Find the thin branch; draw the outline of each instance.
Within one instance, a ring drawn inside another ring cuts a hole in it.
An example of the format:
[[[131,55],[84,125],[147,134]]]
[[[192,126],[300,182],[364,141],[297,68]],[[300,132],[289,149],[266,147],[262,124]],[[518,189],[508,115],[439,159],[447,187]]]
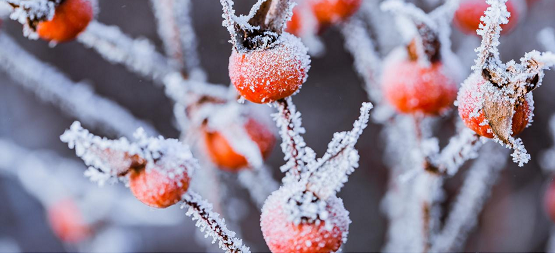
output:
[[[218,241],[220,248],[230,253],[250,253],[249,248],[242,243],[242,240],[235,237],[235,232],[228,230],[223,219],[219,219],[219,214],[213,212],[211,205],[197,194],[190,191],[183,195],[183,203],[182,208],[188,207],[187,216],[192,216],[192,220],[197,220],[196,226],[202,231],[207,230],[205,235],[213,237],[213,242]]]
[[[96,128],[105,129],[129,137],[137,128],[142,127],[148,133],[152,135],[157,134],[157,131],[149,124],[141,120],[136,119],[130,112],[111,100],[106,99],[94,93],[90,87],[81,83],[75,83],[55,68],[41,61],[27,52],[17,44],[6,34],[0,35],[0,67],[13,79],[25,88],[32,91],[39,96],[42,100],[53,103],[66,112],[87,124]]]
[[[461,166],[467,161],[476,158],[478,155],[478,151],[483,143],[475,132],[464,127],[457,135],[451,138],[447,146],[435,157],[433,156],[425,158],[425,164],[424,169],[430,172],[438,174],[444,174],[452,176],[456,174]]]
[[[464,243],[469,233],[474,227],[485,202],[489,196],[491,189],[503,168],[505,167],[508,157],[506,151],[490,143],[487,149],[483,149],[479,158],[469,170],[460,192],[457,197],[454,205],[440,234],[434,240],[431,249],[432,252],[458,252]]]

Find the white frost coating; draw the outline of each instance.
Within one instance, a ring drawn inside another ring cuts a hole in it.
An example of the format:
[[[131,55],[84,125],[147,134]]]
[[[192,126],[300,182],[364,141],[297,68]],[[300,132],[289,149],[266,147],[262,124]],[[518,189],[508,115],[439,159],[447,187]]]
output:
[[[475,64],[472,68],[472,70],[481,70],[485,68],[503,68],[503,65],[499,59],[499,54],[498,47],[500,43],[499,39],[502,28],[501,27],[502,24],[507,24],[510,14],[507,10],[506,4],[507,0],[487,0],[487,3],[490,5],[485,12],[485,16],[481,16],[481,22],[480,27],[477,31],[478,35],[482,36],[481,46],[474,50],[478,53],[478,57],[475,61]],[[498,72],[502,74],[502,71]]]
[[[22,85],[24,88],[32,91],[38,95],[40,99],[53,103],[69,114],[79,119],[85,123],[96,128],[105,129],[115,132],[120,135],[130,136],[133,131],[142,126],[148,133],[153,135],[158,132],[150,125],[142,121],[137,119],[126,109],[114,102],[96,95],[89,86],[81,83],[75,83],[55,68],[37,59],[15,43],[7,34],[0,35],[0,67],[13,79]]]
[[[473,131],[467,128],[463,128],[459,133],[459,134],[451,138],[447,146],[444,148],[439,156],[439,164],[441,164],[447,174],[451,176],[455,175],[460,167],[467,161],[475,158],[478,156],[478,152],[485,140],[481,140]]]
[[[200,67],[200,61],[196,50],[197,46],[197,41],[195,32],[192,23],[191,16],[190,18],[192,4],[190,0],[150,0],[156,18],[158,27],[157,31],[164,44],[164,48],[167,56],[175,61],[176,69],[184,69],[191,79],[203,80],[205,75],[204,71]]]
[[[212,211],[212,205],[195,193],[191,191],[183,195],[183,203],[182,208],[188,208],[186,216],[192,216],[192,219],[197,221],[196,225],[202,233],[206,230],[205,238],[209,236],[213,238],[213,244],[217,241],[219,242],[219,247],[229,253],[250,253],[249,248],[243,244],[242,240],[235,237],[235,232],[228,229],[225,224],[225,220],[219,218],[219,214]]]
[[[71,126],[60,138],[63,142],[67,143],[70,149],[75,149],[76,153],[85,163],[89,168],[85,173],[93,182],[97,182],[101,185],[108,181],[114,182],[117,179],[126,180],[122,178],[130,169],[133,163],[137,160],[144,160],[146,163],[146,170],[151,170],[155,168],[161,173],[166,174],[170,177],[177,177],[183,175],[183,172],[187,172],[187,176],[191,176],[198,167],[198,163],[187,146],[174,139],[165,139],[160,136],[157,138],[148,138],[142,129],[138,129],[134,134],[135,142],[131,143],[125,138],[121,138],[117,140],[110,140],[93,135],[87,130],[82,128],[79,122],[74,122]],[[136,155],[138,159],[131,158]]]
[[[431,248],[431,252],[455,252],[460,251],[470,231],[476,224],[477,218],[481,211],[485,202],[489,196],[491,189],[500,173],[505,166],[507,161],[507,153],[491,143],[484,150],[483,148],[479,157],[468,171],[466,178],[449,215],[443,229],[433,241]]]
[[[35,30],[34,26],[30,22],[47,20],[51,20],[54,15],[56,6],[62,1],[60,0],[3,0],[13,6],[14,6],[11,15],[10,13],[10,18],[17,21],[23,25],[23,34],[30,39],[38,39],[38,35]]]
[[[367,91],[369,99],[378,104],[382,101],[380,84],[379,83],[381,72],[382,61],[376,49],[373,41],[368,32],[364,27],[363,22],[356,16],[354,16],[340,28],[345,42],[345,48],[350,52],[354,59],[354,67],[360,77],[364,80],[366,93]]]
[[[325,200],[329,197],[335,195],[342,188],[348,177],[358,166],[359,157],[358,152],[354,147],[363,131],[367,126],[369,116],[369,112],[373,106],[371,103],[363,103],[360,112],[360,118],[354,122],[352,131],[335,133],[333,139],[328,145],[328,149],[322,158],[318,159],[315,163],[309,164],[309,173],[311,173],[308,179],[308,190],[312,191],[319,197]]]
[[[262,207],[265,201],[271,193],[279,188],[279,184],[272,176],[270,168],[264,166],[256,169],[248,169],[239,171],[238,178],[239,182],[247,189],[252,199],[259,208],[263,208]]]
[[[288,175],[283,180],[285,181],[289,179],[289,178],[300,179],[301,175],[307,172],[306,164],[315,160],[316,155],[312,149],[307,146],[302,135],[306,132],[302,125],[301,113],[297,111],[290,96],[283,100],[275,103],[275,107],[279,110],[272,115],[275,121],[282,139],[281,147],[285,156],[284,159],[286,162],[280,169]]]

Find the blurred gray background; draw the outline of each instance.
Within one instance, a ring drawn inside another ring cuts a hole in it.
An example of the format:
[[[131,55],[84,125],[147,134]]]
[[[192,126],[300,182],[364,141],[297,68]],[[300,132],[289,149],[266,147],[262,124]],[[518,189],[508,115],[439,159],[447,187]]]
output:
[[[553,144],[546,124],[554,112],[555,72],[547,72],[543,86],[535,94],[535,123],[521,135],[533,161],[521,169],[511,162],[498,182],[479,220],[479,226],[472,234],[464,250],[470,252],[544,252],[550,223],[544,214],[541,201],[547,177],[542,173],[537,160],[539,153]],[[161,88],[131,73],[121,66],[111,65],[94,52],[75,42],[65,43],[52,48],[44,41],[30,41],[22,36],[20,23],[5,19],[1,29],[15,38],[20,44],[39,58],[61,69],[74,81],[88,81],[97,93],[118,102],[130,110],[136,117],[150,122],[166,137],[178,138],[178,132],[174,126],[171,102],[165,97]],[[308,81],[294,100],[303,116],[307,142],[319,155],[323,154],[334,132],[350,129],[359,112],[360,104],[367,100],[361,81],[353,70],[351,56],[343,49],[343,41],[337,29],[331,29],[321,36],[328,50],[323,57],[313,59]],[[344,252],[379,252],[383,244],[387,223],[380,211],[380,200],[386,189],[388,173],[382,162],[381,126],[372,124],[364,133],[358,145],[361,158],[360,165],[339,195],[344,200],[352,221],[348,241],[344,248]],[[50,149],[67,158],[75,158],[74,153],[58,137],[75,119],[66,115],[55,106],[41,101],[31,92],[25,90],[8,78],[2,71],[0,75],[0,135],[30,149]],[[0,176],[0,239],[14,239],[23,252],[62,252],[73,249],[66,247],[52,234],[47,224],[43,207],[14,179]],[[229,35],[221,25],[221,6],[218,0],[194,0],[193,21],[198,36],[201,64],[206,69],[210,83],[229,84],[227,68],[231,45],[227,42]],[[149,0],[101,0],[98,20],[103,23],[117,25],[125,32],[134,37],[143,36],[151,40],[161,49]],[[531,7],[522,23],[510,34],[502,38],[501,53],[503,60],[518,59],[526,52],[533,49],[544,50],[536,41],[536,33],[545,26],[555,26],[555,0],[544,0]],[[202,252],[207,249],[194,240],[193,232],[197,230],[189,219],[182,224],[170,227],[132,227],[140,244],[131,250],[140,252]],[[250,215],[241,222],[243,236],[255,251],[268,252],[259,227],[259,210],[250,202]],[[459,54],[463,58],[465,68],[470,68],[474,54],[472,50],[480,42],[476,36],[472,46],[464,45]],[[268,163],[274,168],[276,180],[281,176],[278,169],[283,162],[281,151],[277,145]],[[463,170],[459,175],[447,182],[446,188],[449,194],[456,193],[464,174]],[[246,13],[255,0],[236,0],[238,13]],[[453,31],[453,47],[457,51],[466,35]],[[248,201],[247,194],[238,187],[238,193]],[[453,130],[444,130],[443,137],[451,134]],[[92,130],[102,136],[108,134]]]

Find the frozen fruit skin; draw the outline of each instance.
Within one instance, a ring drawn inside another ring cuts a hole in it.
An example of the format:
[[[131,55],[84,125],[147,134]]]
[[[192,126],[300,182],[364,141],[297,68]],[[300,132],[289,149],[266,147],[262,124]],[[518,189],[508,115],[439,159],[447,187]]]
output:
[[[79,209],[72,199],[66,198],[68,199],[63,199],[49,206],[47,210],[47,217],[54,234],[60,239],[65,242],[76,243],[84,240],[90,236],[91,230],[90,226],[86,223]]]
[[[56,8],[54,16],[52,20],[40,22],[37,27],[37,32],[40,38],[48,41],[63,42],[75,39],[79,33],[85,30],[86,27],[93,18],[93,8],[92,3],[88,0],[63,0],[60,5]]]
[[[405,59],[397,59],[399,60],[389,61],[384,68],[382,80],[382,86],[386,99],[399,111],[403,113],[422,113],[436,115],[449,108],[453,103],[456,97],[457,91],[457,85],[451,73],[446,70],[447,67],[440,61],[433,63],[428,67],[420,65],[418,61],[413,61]]]
[[[329,214],[327,220],[319,224],[302,222],[296,226],[292,221],[288,220],[288,216],[283,208],[286,204],[287,199],[282,188],[271,195],[263,206],[261,218],[261,227],[264,238],[268,246],[273,253],[325,253],[336,252],[340,248],[347,236],[350,220],[341,200],[335,196],[328,198],[326,210]],[[326,227],[326,223],[332,223],[333,225],[329,231]]]
[[[544,208],[547,215],[551,220],[555,222],[555,181],[552,180],[548,187],[547,188],[544,197]]]
[[[246,167],[248,163],[245,157],[235,152],[226,139],[220,132],[209,132],[205,130],[204,133],[204,139],[208,153],[213,162],[221,168],[230,172],[237,172]],[[275,144],[275,137],[268,127],[251,118],[245,124],[245,130],[252,140],[257,144],[264,159],[266,159],[270,154]]]
[[[484,13],[489,6],[486,2],[486,0],[465,0],[467,1],[462,1],[454,16],[455,23],[460,30],[465,33],[469,34],[473,34],[477,35],[476,31],[479,27],[481,17],[484,16]],[[519,13],[512,0],[506,2],[508,12],[510,12],[509,23],[501,26],[502,28],[501,34],[505,34],[512,30],[518,23],[520,17]]]
[[[154,169],[147,170],[143,169],[139,170],[131,170],[129,175],[130,181],[129,185],[132,192],[135,197],[146,205],[157,208],[165,208],[175,204],[181,200],[181,196],[186,193],[189,186],[190,179],[186,170],[179,172],[163,172],[158,169]]]
[[[482,137],[490,138],[494,137],[491,127],[487,124],[483,125],[485,120],[485,116],[481,108],[483,103],[482,92],[483,87],[487,82],[481,77],[470,77],[465,83],[459,92],[457,99],[459,116],[461,117],[465,125]],[[513,136],[517,135],[523,131],[527,126],[531,119],[532,113],[531,105],[533,105],[533,100],[531,93],[527,94],[523,103],[516,106],[512,121],[512,128]]]
[[[359,8],[361,4],[362,0],[311,0],[311,4],[315,15],[319,22],[322,26],[337,23],[345,20],[355,13]]]
[[[307,73],[310,67],[310,59],[307,52],[307,48],[303,45],[299,38],[287,33],[283,33],[278,40],[275,46],[268,49],[260,50],[250,50],[238,52],[237,50],[233,50],[230,57],[229,68],[229,73],[231,81],[234,85],[241,96],[250,101],[256,103],[270,103],[289,96],[297,91],[307,78]]]

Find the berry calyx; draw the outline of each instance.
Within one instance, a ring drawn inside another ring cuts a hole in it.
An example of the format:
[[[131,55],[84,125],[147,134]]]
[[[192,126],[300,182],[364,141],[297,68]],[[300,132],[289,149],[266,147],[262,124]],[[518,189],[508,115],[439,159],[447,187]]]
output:
[[[431,62],[429,66],[424,66],[415,60],[408,59],[406,55],[401,55],[405,49],[400,49],[399,52],[394,52],[386,63],[381,83],[385,97],[399,112],[412,114],[417,113],[423,113],[433,115],[438,115],[450,107],[453,103],[456,97],[457,91],[457,85],[449,66],[440,61]]]
[[[189,186],[190,177],[187,173],[187,170],[177,170],[173,172],[160,170],[155,168],[149,169],[139,168],[141,169],[131,169],[129,173],[129,185],[132,192],[135,197],[146,205],[157,208],[165,208],[175,204],[181,200],[181,196],[186,193]]]
[[[240,50],[234,49],[230,57],[229,66],[229,73],[231,81],[241,96],[250,101],[256,103],[270,103],[283,98],[293,95],[301,86],[305,82],[310,65],[310,59],[307,52],[307,48],[303,45],[299,38],[287,33],[283,33],[271,47],[262,49],[244,50]]]
[[[474,74],[473,76],[469,77],[460,90],[457,98],[458,110],[460,116],[467,127],[476,132],[480,136],[488,138],[493,138],[494,134],[491,126],[487,123],[485,115],[483,111],[484,97],[483,93],[486,88],[486,81],[481,75]],[[531,93],[529,93],[524,96],[523,100],[515,105],[514,110],[514,114],[512,120],[512,137],[522,132],[528,125],[531,120],[532,116],[533,98]]]
[[[39,22],[36,28],[38,36],[44,40],[58,42],[63,42],[75,39],[79,33],[85,30],[89,23],[94,17],[92,3],[88,0],[63,0],[56,8],[54,16],[51,20]]]
[[[228,140],[220,132],[210,132],[205,129],[204,131],[204,140],[208,154],[214,163],[222,169],[231,172],[237,172],[242,169],[247,167],[248,165],[247,159],[242,155],[237,153],[231,146]],[[244,126],[245,131],[258,147],[263,158],[265,159],[269,156],[276,141],[273,133],[263,124],[251,118],[249,118]]]
[[[89,237],[92,231],[91,227],[83,218],[81,211],[72,199],[68,198],[56,202],[47,208],[47,218],[52,230],[57,237],[64,242],[75,243],[82,241]]]
[[[291,190],[282,187],[268,198],[262,209],[261,222],[261,227],[264,238],[271,251],[275,253],[327,253],[337,251],[345,241],[349,226],[350,220],[341,200],[334,196],[328,198],[325,202],[317,199],[311,199],[309,204],[301,205],[298,199],[293,199]],[[310,217],[305,213],[298,209],[308,209],[312,211],[316,211],[316,218]],[[307,197],[304,193],[302,198]]]
[[[461,2],[459,7],[455,13],[454,17],[455,23],[460,30],[465,33],[477,35],[476,30],[478,30],[481,22],[480,18],[484,15],[484,13],[489,6],[486,2],[486,0],[466,0]],[[518,10],[515,5],[514,0],[509,0],[506,2],[507,10],[510,12],[509,23],[501,25],[502,30],[500,34],[505,34],[512,30],[518,23],[520,19],[520,14]]]

